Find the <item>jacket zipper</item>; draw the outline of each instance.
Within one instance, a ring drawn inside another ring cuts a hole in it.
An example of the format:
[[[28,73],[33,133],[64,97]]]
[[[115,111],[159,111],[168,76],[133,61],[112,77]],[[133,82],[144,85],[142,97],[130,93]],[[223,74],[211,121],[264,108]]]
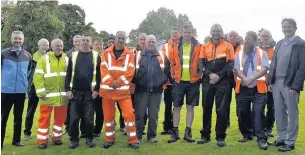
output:
[[[17,61],[17,67],[16,74],[15,78],[16,76],[15,81],[16,81],[15,84],[15,93],[16,93],[17,79],[17,75],[19,71],[19,63]]]
[[[214,55],[213,66],[213,71],[214,69],[216,56],[216,52],[217,46],[216,44],[214,49],[214,45],[213,48]]]
[[[150,62],[150,56],[147,57],[149,58],[148,65],[148,79],[150,76],[150,68],[149,70]],[[148,81],[148,89],[150,92],[150,83]]]
[[[150,74],[151,84],[150,92],[151,91],[152,93],[153,87],[153,81],[152,74]],[[153,69],[151,71],[151,73],[153,73],[154,67],[150,67],[152,65],[150,64],[149,64],[149,68]],[[151,55],[151,57],[152,57],[152,56]]]
[[[59,99],[61,104],[61,94],[60,85],[61,83],[60,78],[61,80],[60,76],[61,75],[57,76],[57,81],[60,81],[58,82],[59,86],[58,90],[59,90],[60,95]],[[61,58],[56,59],[58,60],[57,70],[58,69],[59,69],[60,60]],[[58,71],[58,73],[59,73],[59,72]]]

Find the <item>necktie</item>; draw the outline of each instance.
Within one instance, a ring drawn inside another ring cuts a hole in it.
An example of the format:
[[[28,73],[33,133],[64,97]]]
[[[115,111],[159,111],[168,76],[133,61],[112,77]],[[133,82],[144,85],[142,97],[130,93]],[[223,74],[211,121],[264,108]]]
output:
[[[250,64],[252,64],[254,52],[252,52],[247,54],[247,58],[244,64],[243,68],[243,72],[246,77],[250,66]]]

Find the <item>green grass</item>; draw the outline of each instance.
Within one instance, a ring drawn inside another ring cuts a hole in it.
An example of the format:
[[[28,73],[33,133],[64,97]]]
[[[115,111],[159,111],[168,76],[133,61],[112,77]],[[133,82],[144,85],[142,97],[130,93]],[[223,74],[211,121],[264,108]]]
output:
[[[264,155],[290,154],[305,155],[305,105],[305,94],[303,91],[299,106],[300,112],[300,127],[298,139],[296,144],[296,148],[294,151],[287,153],[279,153],[276,147],[269,147],[267,151],[260,150],[255,140],[242,144],[237,142],[237,139],[242,137],[238,128],[235,106],[235,101],[232,102],[231,113],[231,126],[227,131],[227,146],[223,148],[218,148],[216,145],[214,128],[216,115],[213,112],[212,141],[203,145],[199,145],[196,143],[191,144],[183,141],[182,140],[174,144],[168,144],[167,141],[169,137],[168,135],[158,135],[159,142],[155,144],[149,144],[144,138],[140,149],[134,150],[127,148],[127,137],[121,134],[119,130],[116,131],[117,135],[115,145],[111,148],[107,150],[103,149],[102,145],[104,142],[104,132],[102,137],[95,139],[97,147],[92,149],[88,148],[85,144],[85,140],[83,138],[80,142],[80,148],[71,151],[68,147],[70,143],[67,135],[63,136],[64,144],[61,146],[53,146],[50,139],[48,148],[45,150],[37,150],[36,137],[38,111],[36,114],[34,122],[32,139],[23,142],[27,145],[22,148],[14,147],[11,145],[13,124],[13,116],[11,113],[7,128],[7,132],[4,145],[4,149],[0,152],[4,155],[63,155],[67,154],[80,155],[86,154],[87,155],[96,155],[105,154],[114,155],[121,154],[132,155],[136,154],[145,155],[157,155],[161,154],[172,155],[195,155],[199,154],[214,155],[245,155],[249,154]],[[201,137],[199,132],[202,126],[202,109],[201,105],[195,108],[195,118],[192,129],[194,138],[197,140]],[[180,136],[183,137],[185,125],[185,107],[182,112],[180,127]],[[164,104],[161,104],[161,108],[159,118],[158,134],[162,131],[162,125],[164,109]],[[26,103],[23,115],[25,119],[25,114],[27,103]],[[269,141],[274,141],[276,138],[270,138]],[[274,132],[276,134],[275,129]]]

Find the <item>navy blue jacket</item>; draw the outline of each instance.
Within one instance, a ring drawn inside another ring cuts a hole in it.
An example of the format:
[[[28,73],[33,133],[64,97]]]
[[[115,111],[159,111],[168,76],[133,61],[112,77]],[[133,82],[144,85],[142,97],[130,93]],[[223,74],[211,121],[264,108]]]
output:
[[[136,88],[135,91],[138,92],[144,92],[142,91],[149,92],[162,92],[163,90],[162,85],[166,83],[168,80],[169,74],[170,76],[169,62],[166,56],[165,57],[165,63],[164,74],[162,71],[157,56],[159,56],[159,52],[155,51],[149,55],[147,50],[145,50],[141,52],[141,58],[140,60],[138,72],[135,74],[134,81],[132,81],[136,84]]]
[[[23,49],[20,53],[15,51],[12,51],[12,47],[10,47],[1,51],[1,93],[11,93],[9,94],[18,93],[26,93],[28,89],[28,85],[29,80],[28,79],[30,75],[32,61],[32,57],[30,53]]]

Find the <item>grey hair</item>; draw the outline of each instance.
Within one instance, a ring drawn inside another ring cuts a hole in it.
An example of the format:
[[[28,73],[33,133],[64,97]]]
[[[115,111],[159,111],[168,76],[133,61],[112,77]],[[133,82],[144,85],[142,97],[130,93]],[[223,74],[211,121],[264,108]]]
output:
[[[152,35],[148,35],[147,38],[148,41],[148,38],[151,38],[155,40],[156,42],[156,39],[157,41],[156,36]]]
[[[12,38],[14,36],[12,35],[21,34],[24,38],[24,33],[22,31],[16,30],[18,31],[13,31],[11,35]]]
[[[258,34],[261,35],[261,33],[265,31],[266,32],[267,32],[269,36],[271,36],[271,32],[269,30],[265,29],[264,29]]]
[[[142,36],[145,36],[146,39],[148,37],[146,33],[140,33],[139,38]]]
[[[79,39],[83,36],[79,35],[75,35],[73,38],[73,40],[78,39]]]
[[[233,33],[234,33],[238,36],[239,36],[238,32],[234,30],[231,31],[227,34],[229,35]]]
[[[63,43],[64,42],[60,39],[53,39],[51,42],[51,46],[53,46],[57,43],[59,42]]]
[[[118,35],[118,34],[123,33],[126,37],[126,32],[122,31],[118,31],[116,34],[116,38]]]
[[[258,36],[256,32],[253,31],[249,31],[245,34],[248,35],[250,35],[256,42],[258,40]]]
[[[47,39],[43,38],[39,40],[38,43],[38,47],[40,47],[41,46],[43,42],[48,42],[49,44],[49,41]]]
[[[221,25],[219,24],[215,24],[211,26],[211,30],[212,32],[212,28],[217,26],[220,27],[220,28],[223,34],[223,29]]]

